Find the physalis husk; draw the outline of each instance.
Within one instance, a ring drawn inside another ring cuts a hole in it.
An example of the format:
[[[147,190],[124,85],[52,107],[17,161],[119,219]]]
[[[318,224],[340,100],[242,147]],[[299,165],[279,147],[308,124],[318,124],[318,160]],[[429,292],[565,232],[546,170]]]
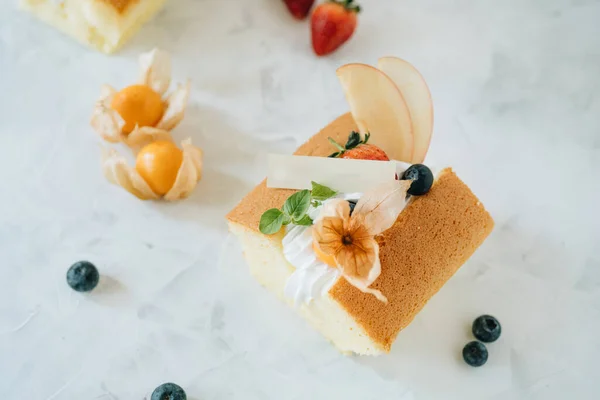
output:
[[[130,166],[125,158],[112,148],[104,148],[102,166],[105,177],[112,183],[120,186],[142,200],[161,199],[172,201],[188,197],[201,179],[203,166],[202,161],[203,154],[201,149],[193,145],[189,138],[181,142],[181,150],[173,142],[161,140],[149,143],[140,150],[135,167]]]
[[[123,142],[133,148],[138,149],[153,141],[160,140],[171,140],[169,131],[176,127],[183,119],[190,91],[190,82],[180,85],[168,95],[166,94],[171,82],[171,63],[169,54],[161,50],[155,49],[150,52],[141,55],[139,59],[140,67],[140,77],[137,83],[119,91],[108,85],[103,85],[101,89],[101,95],[96,103],[91,121],[91,125],[98,134],[105,140],[112,143]]]

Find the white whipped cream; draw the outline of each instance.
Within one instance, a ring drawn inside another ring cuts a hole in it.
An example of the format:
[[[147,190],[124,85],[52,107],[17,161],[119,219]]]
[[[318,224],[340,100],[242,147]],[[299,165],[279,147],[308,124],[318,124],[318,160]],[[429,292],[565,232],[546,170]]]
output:
[[[284,258],[296,269],[289,278],[284,289],[285,296],[292,299],[295,304],[309,304],[313,299],[317,299],[326,294],[341,276],[341,272],[318,259],[313,249],[312,227],[293,225],[288,225],[282,242]],[[341,198],[345,200],[357,200],[363,195],[360,193],[350,193],[346,194],[340,194],[335,198]],[[397,173],[400,177],[411,164],[397,161]],[[322,205],[316,208],[311,206],[308,215],[314,220],[318,219]]]
[[[293,299],[295,304],[308,304],[311,300],[319,298],[327,293],[341,275],[339,270],[328,265],[317,258],[313,248],[312,226],[288,225],[286,234],[282,240],[284,257],[296,269],[289,278],[284,289],[285,296]],[[362,194],[358,193],[336,195],[344,200],[358,200]],[[311,207],[308,213],[313,220],[318,219],[322,205],[316,208]]]

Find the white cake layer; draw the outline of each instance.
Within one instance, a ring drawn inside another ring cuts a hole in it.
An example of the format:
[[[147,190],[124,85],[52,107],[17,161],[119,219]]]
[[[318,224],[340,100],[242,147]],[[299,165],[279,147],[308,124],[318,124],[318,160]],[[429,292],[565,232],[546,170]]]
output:
[[[142,0],[130,6],[120,14],[115,7],[98,0],[20,0],[20,7],[30,12],[39,19],[85,44],[106,53],[114,52],[119,48],[132,36],[138,31],[140,27],[157,13],[167,0]]]
[[[280,239],[274,241],[239,224],[229,223],[229,228],[240,240],[251,273],[261,284],[295,309],[318,331],[336,346],[343,353],[354,353],[364,355],[377,355],[383,353],[382,349],[377,346],[357,324],[353,318],[333,300],[328,294],[307,304],[294,304],[290,299],[284,297],[284,288],[287,281],[294,269],[284,257]]]

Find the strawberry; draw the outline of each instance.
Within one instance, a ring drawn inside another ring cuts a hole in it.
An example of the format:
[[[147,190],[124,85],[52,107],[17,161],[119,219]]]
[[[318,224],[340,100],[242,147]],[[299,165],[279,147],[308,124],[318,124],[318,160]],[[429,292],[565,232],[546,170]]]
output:
[[[382,161],[389,161],[389,159],[385,152],[380,148],[374,145],[367,144],[345,152],[341,157],[347,159],[373,160]]]
[[[313,5],[315,0],[284,0],[286,5],[293,17],[299,20],[305,19],[310,11]]]
[[[328,0],[327,2],[319,5],[312,14],[311,20],[312,42],[314,51],[319,57],[333,52],[353,36],[357,22],[357,13],[360,12],[360,6],[354,4],[354,0]]]
[[[346,145],[342,146],[336,142],[331,138],[328,140],[339,150],[328,157],[333,158],[358,159],[366,160],[390,161],[387,155],[381,148],[367,143],[370,137],[369,133],[365,134],[364,140],[361,140],[360,133],[353,131],[349,136]]]

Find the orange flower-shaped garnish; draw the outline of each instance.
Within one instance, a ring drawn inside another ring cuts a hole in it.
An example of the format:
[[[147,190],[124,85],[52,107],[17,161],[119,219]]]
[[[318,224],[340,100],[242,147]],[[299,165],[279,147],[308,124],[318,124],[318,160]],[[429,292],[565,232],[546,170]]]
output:
[[[176,127],[183,119],[190,90],[190,83],[178,86],[170,95],[165,96],[171,82],[171,62],[168,53],[155,49],[140,56],[140,77],[137,83],[118,91],[107,84],[102,86],[100,97],[96,103],[91,121],[91,125],[104,140],[114,143],[123,142],[129,146],[138,149],[155,140],[171,140],[169,131]]]
[[[312,232],[315,245],[321,254],[334,259],[337,267],[348,282],[363,292],[373,294],[382,302],[387,302],[387,298],[378,290],[368,287],[380,276],[381,268],[379,257],[379,247],[375,237],[391,227],[406,204],[406,193],[412,182],[407,180],[386,183],[363,195],[356,205],[354,211],[351,216],[349,204],[346,200],[338,199],[330,200],[324,205],[320,215],[315,221]]]

